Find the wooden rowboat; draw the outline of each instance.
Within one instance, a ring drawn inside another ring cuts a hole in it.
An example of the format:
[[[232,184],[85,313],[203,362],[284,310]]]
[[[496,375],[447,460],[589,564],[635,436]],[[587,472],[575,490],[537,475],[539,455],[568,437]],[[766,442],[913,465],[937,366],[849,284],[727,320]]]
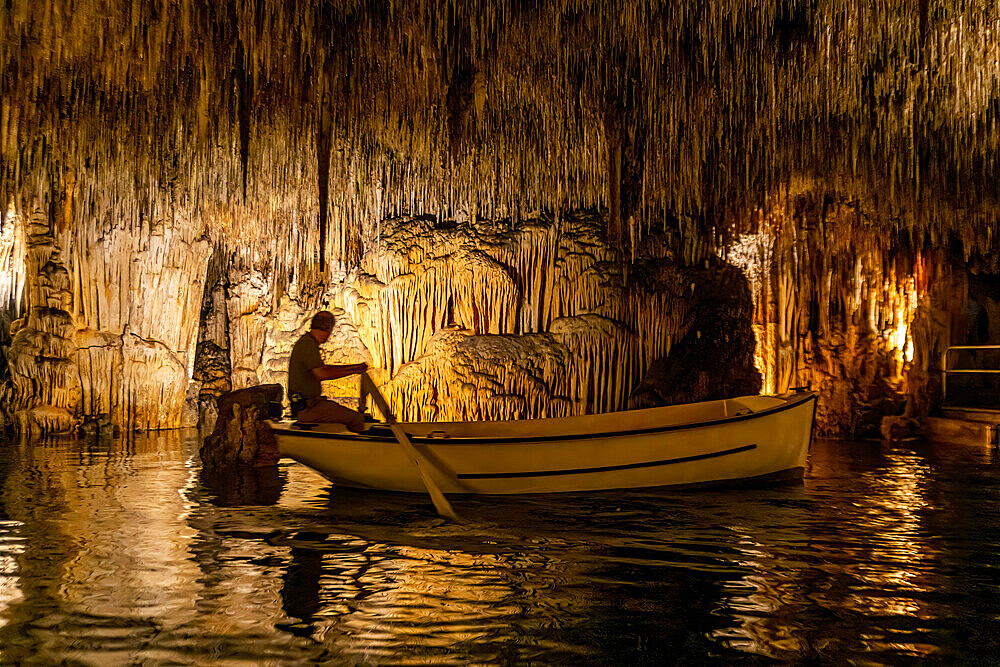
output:
[[[657,408],[575,417],[515,421],[399,423],[425,462],[433,482],[445,493],[502,494],[572,492],[662,486],[692,486],[743,481],[794,479],[802,476],[811,437],[817,394],[809,390],[777,396],[751,396]],[[282,454],[316,470],[334,483],[352,487],[425,493],[426,487],[416,467],[387,425],[376,425],[358,435],[337,424],[302,424],[289,421],[270,421]]]

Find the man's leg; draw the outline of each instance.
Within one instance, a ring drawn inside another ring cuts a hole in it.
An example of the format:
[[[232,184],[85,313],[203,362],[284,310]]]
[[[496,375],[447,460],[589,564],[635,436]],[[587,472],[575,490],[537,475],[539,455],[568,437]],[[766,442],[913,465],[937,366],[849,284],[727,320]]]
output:
[[[347,425],[351,431],[360,432],[364,430],[365,422],[362,414],[339,404],[334,401],[321,397],[312,405],[298,412],[297,419],[302,422],[325,423],[339,423]]]

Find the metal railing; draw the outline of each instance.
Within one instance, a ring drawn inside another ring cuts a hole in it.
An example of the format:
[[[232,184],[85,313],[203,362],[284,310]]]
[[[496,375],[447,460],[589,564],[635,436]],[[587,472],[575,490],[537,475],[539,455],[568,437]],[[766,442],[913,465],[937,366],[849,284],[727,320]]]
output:
[[[948,400],[948,375],[1000,375],[1000,368],[959,368],[953,369],[949,368],[949,357],[952,352],[959,351],[971,351],[974,357],[976,353],[985,350],[1000,350],[1000,345],[964,345],[960,346],[951,346],[946,349],[942,356],[942,405]],[[1000,394],[997,394],[995,403],[997,408],[1000,408]]]

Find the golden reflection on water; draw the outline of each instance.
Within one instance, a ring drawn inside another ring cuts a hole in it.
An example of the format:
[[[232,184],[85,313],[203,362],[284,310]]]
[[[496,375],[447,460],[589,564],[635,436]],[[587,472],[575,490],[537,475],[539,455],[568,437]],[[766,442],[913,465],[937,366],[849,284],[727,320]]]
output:
[[[854,573],[867,586],[850,597],[854,608],[864,613],[908,615],[930,618],[912,597],[886,597],[876,594],[880,589],[904,592],[927,592],[929,588],[924,576],[936,555],[936,548],[922,536],[919,512],[927,507],[922,488],[930,471],[927,465],[920,463],[913,455],[893,454],[886,457],[886,468],[866,473],[863,479],[871,490],[857,518],[859,525],[866,526],[879,538],[873,541],[869,558],[873,565],[859,565]]]
[[[831,612],[831,621],[849,611],[862,618],[935,620],[935,611],[922,601],[920,594],[932,591],[934,584],[927,578],[939,555],[939,547],[927,538],[919,513],[929,506],[924,491],[932,469],[911,453],[893,452],[882,456],[878,467],[851,477],[856,480],[852,502],[815,503],[816,514],[779,526],[769,521],[729,527],[737,536],[733,543],[741,554],[736,562],[750,571],[726,587],[733,593],[728,602],[738,621],[737,626],[714,631],[713,636],[735,648],[779,659],[786,659],[828,649],[838,638],[819,639],[795,614],[811,605]],[[872,651],[893,650],[910,656],[929,656],[937,652],[936,647],[921,642],[888,640],[886,632],[871,632],[859,639]],[[811,473],[821,478],[826,474],[842,474],[841,464],[831,459],[836,447],[813,448],[810,460]],[[831,524],[858,538],[837,540],[828,534]]]
[[[585,601],[579,596],[562,594],[557,604],[547,604],[543,596],[568,576],[581,576],[580,567],[536,554],[468,551],[455,545],[455,541],[474,546],[505,538],[504,529],[496,526],[453,526],[432,515],[424,498],[389,496],[385,498],[346,495],[337,498],[347,505],[354,496],[364,501],[357,522],[338,532],[337,525],[312,521],[330,483],[306,468],[294,464],[282,468],[287,477],[275,507],[285,512],[282,530],[272,533],[243,507],[201,508],[191,520],[201,534],[219,536],[223,545],[211,557],[216,566],[207,595],[216,607],[241,610],[231,621],[244,633],[257,623],[259,633],[275,623],[318,644],[347,662],[465,664],[468,660],[454,649],[476,645],[479,658],[501,660],[501,651],[483,647],[518,642],[517,622],[529,613],[551,621],[570,609],[579,614]],[[377,527],[385,511],[390,525],[397,520],[391,513],[415,503],[420,516],[399,532]],[[573,652],[568,641],[559,650]],[[254,598],[244,597],[251,588]]]
[[[663,492],[527,499],[459,499],[470,521],[458,526],[436,518],[425,497],[340,490],[298,463],[234,474],[202,471],[192,434],[167,433],[97,446],[78,443],[13,446],[0,462],[4,514],[0,520],[0,662],[138,663],[153,662],[236,664],[320,662],[394,664],[668,662],[723,650],[727,659],[750,654],[788,662],[846,656],[941,657],[927,629],[948,621],[949,606],[941,601],[941,588],[958,586],[942,573],[943,545],[927,519],[942,508],[933,491],[936,464],[923,453],[846,443],[814,446],[804,486],[695,493]]]
[[[21,540],[10,534],[16,532],[22,524],[17,521],[0,521],[0,610],[10,606],[23,598],[19,578],[19,569],[16,556],[24,552]],[[7,624],[7,618],[0,613],[0,628]]]
[[[289,540],[291,561],[288,569],[297,568],[302,579],[311,575],[314,601],[296,600],[294,611],[310,617],[306,628],[312,638],[356,660],[378,663],[390,661],[394,664],[467,664],[467,659],[448,655],[455,648],[484,642],[495,644],[518,641],[514,628],[505,629],[511,619],[522,618],[529,612],[546,617],[544,595],[567,576],[580,575],[578,566],[530,554],[476,552],[432,546],[459,538],[463,544],[481,542],[474,535],[503,539],[503,529],[490,526],[453,526],[431,516],[407,527],[404,533],[395,535],[396,543],[387,547],[384,533],[362,537],[332,534],[324,536],[324,551],[341,546],[342,554],[296,548],[296,539]],[[280,505],[291,509],[315,506],[315,491],[329,483],[302,467],[289,468],[288,493],[283,494]],[[573,606],[578,612],[584,602],[579,596],[565,596],[550,610],[553,617]],[[406,645],[420,646],[420,656],[406,657]],[[499,650],[485,659],[502,660]],[[538,602],[526,610],[526,600]],[[357,551],[358,543],[369,546]]]
[[[77,444],[20,445],[2,491],[7,514],[18,521],[23,547],[6,557],[14,560],[19,580],[25,583],[20,600],[8,600],[3,617],[41,627],[54,626],[73,616],[98,619],[127,618],[145,628],[185,624],[197,616],[193,583],[197,578],[197,567],[188,557],[190,542],[195,533],[183,520],[188,508],[179,490],[188,485],[193,474],[182,448],[180,434],[115,442],[107,453],[92,454]],[[86,659],[87,649],[45,655],[44,649],[62,642],[43,642],[41,657],[48,659]],[[114,622],[102,632],[110,640],[129,631]]]

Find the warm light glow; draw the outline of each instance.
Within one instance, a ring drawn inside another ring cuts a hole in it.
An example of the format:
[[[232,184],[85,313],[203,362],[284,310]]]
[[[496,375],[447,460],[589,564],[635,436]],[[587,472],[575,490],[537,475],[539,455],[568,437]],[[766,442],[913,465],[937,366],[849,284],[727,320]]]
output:
[[[16,308],[20,301],[25,282],[25,250],[23,228],[21,218],[15,214],[14,206],[10,205],[5,220],[0,231],[0,308],[10,304]]]
[[[742,269],[748,281],[756,309],[753,326],[756,339],[755,364],[762,377],[762,392],[767,393],[781,392],[793,383],[807,383],[838,372],[834,367],[808,368],[809,356],[803,352],[800,333],[805,325],[819,336],[820,347],[837,346],[835,333],[846,325],[855,338],[862,335],[864,327],[857,327],[857,315],[862,313],[870,331],[876,332],[883,343],[874,345],[876,354],[887,354],[892,362],[890,374],[894,380],[902,379],[907,363],[912,361],[914,354],[911,326],[917,306],[918,278],[914,276],[897,276],[892,269],[886,271],[873,252],[859,252],[849,258],[846,274],[837,281],[827,262],[827,274],[814,283],[803,282],[801,272],[810,270],[810,261],[801,255],[794,234],[780,230],[778,220],[768,221],[767,232],[741,235],[719,256]],[[818,302],[818,319],[802,321],[811,315],[802,311],[803,303]]]
[[[932,588],[932,577],[941,555],[920,519],[929,505],[924,492],[931,470],[919,457],[907,454],[886,455],[884,465],[859,475],[865,491],[846,516],[837,517],[847,528],[841,541],[835,546],[815,543],[808,529],[797,523],[756,525],[749,521],[725,527],[737,537],[731,544],[739,551],[734,563],[741,573],[722,587],[729,595],[726,608],[733,622],[712,632],[714,639],[732,648],[781,660],[815,649],[800,627],[789,615],[790,601],[805,598],[824,609],[844,608],[863,617],[883,619],[890,628],[896,620],[907,622],[934,620],[934,610],[925,602]],[[937,650],[932,644],[891,637],[891,633],[875,632],[864,640],[875,650],[897,649],[916,655],[933,655]],[[852,566],[839,573],[852,583],[846,589],[825,578],[842,558],[850,558]],[[797,545],[802,549],[802,560],[792,559]],[[815,587],[817,572],[823,572],[822,585]],[[822,512],[812,520],[822,520]]]
[[[894,289],[887,284],[885,290],[887,295],[895,304],[892,310],[892,318],[889,323],[885,336],[896,363],[895,371],[897,377],[901,377],[905,363],[911,362],[913,358],[913,343],[910,329],[917,306],[917,299],[916,278],[912,276],[905,279],[901,285]]]
[[[721,257],[741,269],[748,280],[751,294],[758,310],[762,308],[761,297],[764,293],[768,276],[767,271],[773,259],[774,236],[765,232],[754,234],[743,234],[729,247],[719,252]],[[760,323],[764,318],[762,313],[757,312],[754,316],[753,325],[755,340],[754,363],[762,378],[762,393],[774,393],[776,389],[776,358],[774,353],[773,334],[768,326]]]
[[[0,627],[4,626],[9,620],[8,614],[4,613],[7,607],[23,599],[19,574],[18,557],[24,553],[23,538],[18,535],[18,531],[23,524],[19,521],[9,520],[0,522]]]

